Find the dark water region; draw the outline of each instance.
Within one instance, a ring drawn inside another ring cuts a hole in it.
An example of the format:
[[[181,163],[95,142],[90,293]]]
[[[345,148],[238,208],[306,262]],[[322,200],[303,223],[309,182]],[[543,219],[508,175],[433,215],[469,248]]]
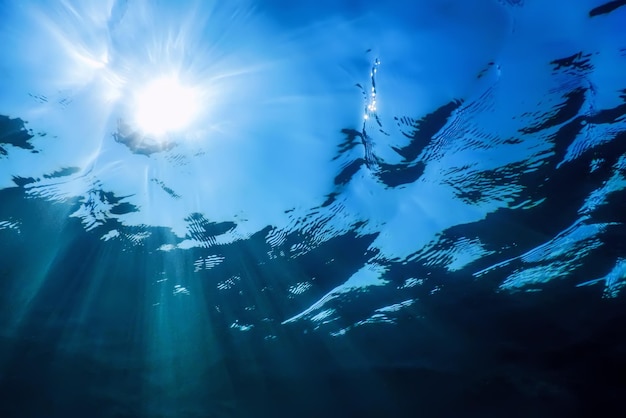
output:
[[[114,110],[98,132],[84,108],[28,90],[32,105],[0,116],[0,417],[561,417],[626,416],[626,75],[626,39],[619,23],[626,15],[625,1],[595,2],[560,9],[563,18],[554,22],[551,6],[520,0],[476,2],[476,8],[458,2],[426,3],[384,12],[373,27],[381,30],[389,18],[402,30],[390,29],[392,43],[381,42],[347,60],[328,54],[326,68],[312,45],[340,22],[357,25],[372,5],[362,0],[342,9],[325,0],[314,5],[280,0],[268,2],[270,24],[297,32],[292,41],[310,47],[311,79],[337,66],[343,76],[354,62],[363,73],[329,97],[276,95],[286,107],[258,106],[259,119],[235,119],[252,127],[244,140],[219,127],[227,142],[208,134],[211,146],[153,140]],[[125,51],[119,38],[137,12],[134,2],[116,1],[106,24],[112,58]],[[388,50],[422,35],[416,28],[430,28],[426,39],[436,39],[453,52],[407,50],[433,57],[423,62],[404,52],[395,56]],[[437,22],[459,39],[482,15],[485,23],[466,46],[446,44]],[[332,129],[331,114],[341,114],[346,103],[357,117]],[[334,23],[313,36],[315,25],[329,9]],[[70,126],[68,114],[86,118],[88,129]],[[267,75],[274,90],[295,81]],[[166,14],[183,13],[175,3],[163,5]],[[308,140],[306,132],[323,132],[323,141]],[[586,29],[560,34],[573,22]],[[315,109],[313,123],[299,113]],[[286,68],[292,72],[305,67],[292,64],[291,55]],[[319,161],[312,173],[299,168]],[[275,164],[290,168],[274,176]],[[324,91],[324,82],[304,87]],[[290,141],[271,142],[285,132]],[[221,112],[245,113],[239,106]]]
[[[26,149],[32,150],[35,148],[28,141],[34,136],[25,129],[23,120],[17,119],[12,119],[6,116],[0,116],[0,132],[2,132],[2,136],[0,139],[0,144],[9,145]],[[5,148],[0,147],[0,155],[7,155],[8,153]]]
[[[589,16],[592,17],[596,16],[610,13],[622,6],[626,5],[626,1],[620,0],[614,0],[616,1],[611,1],[601,5],[593,9],[589,12]]]
[[[463,413],[472,416],[591,416],[600,409],[623,413],[626,369],[623,297],[601,300],[601,290],[593,287],[573,288],[567,283],[550,283],[540,293],[494,293],[499,280],[472,281],[464,271],[437,279],[447,288],[430,296],[420,295],[421,303],[398,316],[394,325],[382,324],[360,327],[341,337],[325,335],[299,323],[282,326],[273,319],[247,333],[232,333],[232,318],[247,321],[243,295],[215,292],[215,277],[193,272],[194,250],[162,256],[151,251],[164,235],[139,247],[124,247],[115,242],[103,242],[96,234],[85,232],[78,220],[62,222],[69,208],[23,197],[18,188],[2,191],[2,202],[18,203],[20,219],[40,219],[23,226],[2,250],[2,328],[11,332],[2,336],[2,416],[235,416],[390,416],[449,416]],[[218,280],[231,274],[224,270],[251,271],[241,278],[248,297],[257,298],[257,316],[285,317],[295,308],[276,291],[262,292],[263,288],[279,289],[293,275],[305,268],[318,277],[344,277],[359,266],[368,237],[358,238],[348,235],[325,245],[303,259],[272,264],[264,254],[267,244],[254,236],[245,243],[218,248],[225,257],[236,254],[240,261],[226,265],[216,273]],[[164,273],[200,296],[204,309],[193,306],[183,297],[164,300],[165,310],[152,306],[153,296],[164,290],[144,278]],[[346,326],[359,319],[371,301],[386,295],[374,294],[346,305],[340,321]],[[41,266],[48,266],[44,282],[34,294],[17,290],[41,275]],[[602,271],[617,246],[607,253],[596,254],[587,269]],[[399,283],[420,266],[398,266],[388,278]],[[327,257],[340,257],[340,264],[320,271]],[[2,211],[19,212],[3,204]],[[25,312],[17,322],[15,314]]]

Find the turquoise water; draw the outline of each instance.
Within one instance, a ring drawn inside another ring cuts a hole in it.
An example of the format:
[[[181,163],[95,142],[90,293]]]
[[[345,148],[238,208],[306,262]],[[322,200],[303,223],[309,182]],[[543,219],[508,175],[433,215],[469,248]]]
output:
[[[409,417],[596,416],[601,407],[615,415],[626,412],[626,340],[624,336],[626,131],[626,2],[505,0],[386,2],[181,1],[19,1],[0,0],[0,338],[0,417]]]

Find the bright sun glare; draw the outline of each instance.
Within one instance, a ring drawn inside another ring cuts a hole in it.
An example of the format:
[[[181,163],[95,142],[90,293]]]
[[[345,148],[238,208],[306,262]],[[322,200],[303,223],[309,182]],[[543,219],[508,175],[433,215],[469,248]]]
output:
[[[135,122],[138,128],[145,134],[158,136],[182,130],[188,126],[195,118],[199,110],[199,104],[198,95],[195,89],[181,84],[176,77],[161,77],[150,82],[137,92],[135,99]]]

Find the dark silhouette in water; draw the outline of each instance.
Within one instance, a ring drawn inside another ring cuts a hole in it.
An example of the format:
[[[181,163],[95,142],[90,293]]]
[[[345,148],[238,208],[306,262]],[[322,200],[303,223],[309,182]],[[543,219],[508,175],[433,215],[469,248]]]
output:
[[[593,9],[589,12],[589,16],[592,17],[598,16],[604,14],[608,14],[612,12],[622,6],[626,5],[626,0],[616,0],[604,4]]]

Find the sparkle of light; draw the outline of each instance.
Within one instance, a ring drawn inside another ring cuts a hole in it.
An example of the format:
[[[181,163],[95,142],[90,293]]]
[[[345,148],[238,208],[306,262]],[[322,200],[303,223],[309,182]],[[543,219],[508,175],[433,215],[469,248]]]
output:
[[[135,104],[136,108],[135,121],[137,127],[146,134],[157,136],[182,130],[188,126],[195,118],[199,110],[199,102],[197,93],[193,88],[182,85],[176,77],[163,77],[152,81],[137,92]]]

